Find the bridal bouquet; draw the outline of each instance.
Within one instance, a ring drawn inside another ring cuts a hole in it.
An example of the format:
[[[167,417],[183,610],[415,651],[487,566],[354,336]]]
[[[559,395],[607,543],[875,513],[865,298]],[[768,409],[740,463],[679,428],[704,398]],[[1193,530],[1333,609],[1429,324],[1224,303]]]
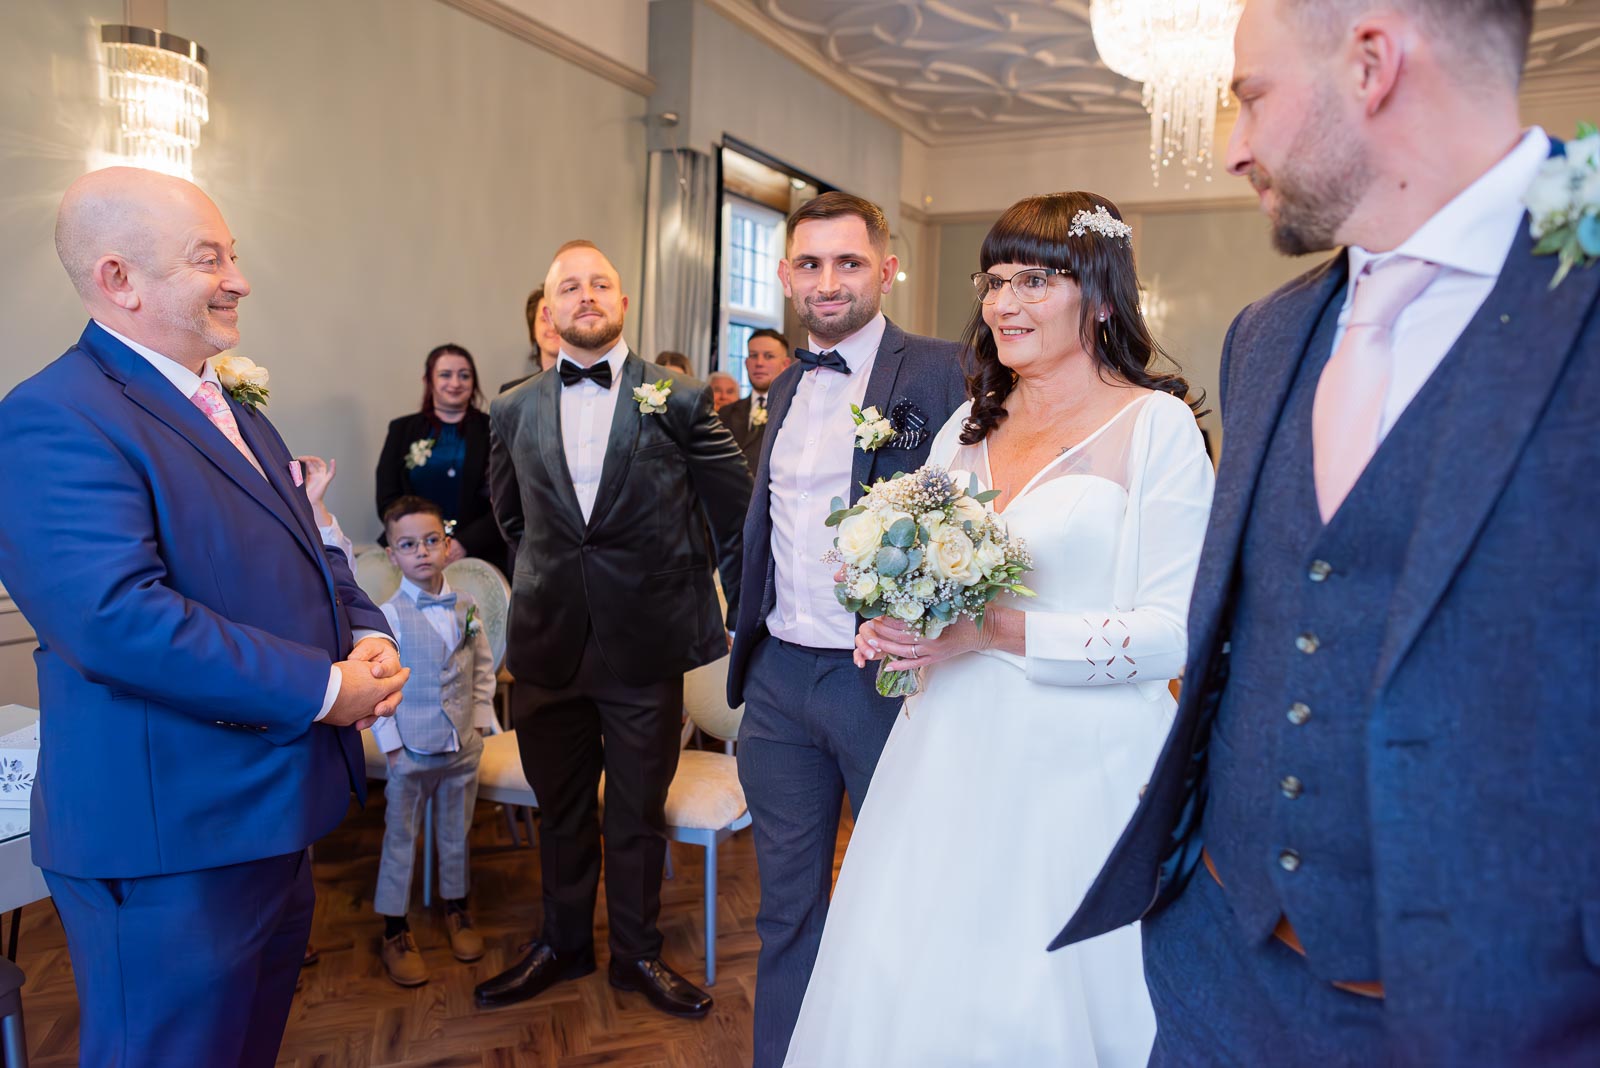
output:
[[[1002,519],[988,507],[999,491],[980,492],[976,476],[931,464],[872,486],[854,508],[835,497],[826,525],[839,528],[827,560],[842,565],[842,580],[835,585],[836,598],[848,609],[869,619],[887,616],[904,622],[933,639],[950,623],[969,616],[981,627],[986,607],[1004,590],[1028,597],[1034,594],[1017,579],[1033,565],[1023,540],[1011,538]],[[881,663],[876,687],[883,696],[907,696],[918,692],[919,680],[915,671],[897,670],[887,655]]]

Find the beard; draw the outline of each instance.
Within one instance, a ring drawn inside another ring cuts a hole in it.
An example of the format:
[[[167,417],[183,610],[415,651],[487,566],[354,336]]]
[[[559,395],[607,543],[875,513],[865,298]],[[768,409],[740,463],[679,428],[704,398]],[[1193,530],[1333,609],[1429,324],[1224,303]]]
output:
[[[582,350],[595,351],[609,348],[622,333],[623,324],[620,318],[614,320],[606,318],[594,326],[580,326],[574,323],[558,330],[561,339],[569,345]]]
[[[1329,93],[1317,101],[1285,156],[1286,163],[1275,176],[1253,165],[1247,177],[1258,192],[1270,189],[1276,193],[1277,208],[1271,215],[1273,245],[1281,254],[1294,256],[1329,250],[1339,245],[1337,235],[1375,178],[1368,153],[1362,143],[1343,129]]]
[[[829,295],[830,299],[847,298],[850,305],[842,312],[829,317],[823,317],[811,308],[809,301],[817,297],[802,298],[797,296],[792,300],[796,315],[811,335],[823,341],[836,342],[847,337],[863,327],[877,315],[880,305],[875,288],[866,294],[858,294],[842,288],[839,293]]]
[[[213,320],[210,314],[212,308],[207,304],[193,309],[156,300],[149,301],[151,316],[154,321],[180,332],[199,338],[208,346],[220,352],[232,350],[238,346],[240,339],[238,327]],[[237,303],[217,306],[223,309],[237,311]]]

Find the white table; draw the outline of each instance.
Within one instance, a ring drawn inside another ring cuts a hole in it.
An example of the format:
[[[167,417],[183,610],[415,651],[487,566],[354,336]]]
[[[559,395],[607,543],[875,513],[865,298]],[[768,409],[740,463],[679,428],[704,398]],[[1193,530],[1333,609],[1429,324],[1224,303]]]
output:
[[[31,861],[30,809],[0,808],[0,913],[13,912],[10,936],[6,948],[6,956],[15,960],[21,907],[50,896],[40,870]],[[18,705],[0,706],[0,736],[37,721],[39,714],[37,710]]]

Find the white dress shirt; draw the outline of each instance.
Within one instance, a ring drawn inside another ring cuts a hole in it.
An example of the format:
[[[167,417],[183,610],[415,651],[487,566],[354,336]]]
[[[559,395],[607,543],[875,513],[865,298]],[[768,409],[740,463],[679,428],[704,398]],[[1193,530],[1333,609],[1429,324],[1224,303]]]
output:
[[[205,381],[215,382],[221,389],[221,384],[209,358],[205,364],[202,374],[197,375],[182,364],[124,336],[95,319],[98,326],[145,359],[190,401]],[[324,720],[337,699],[342,683],[342,676],[336,666],[330,666],[330,676],[321,707],[313,722]],[[377,637],[392,642],[388,635],[370,629],[355,629],[353,633],[353,642],[358,644],[367,637]]]
[[[1353,245],[1349,249],[1350,278],[1333,345],[1336,351],[1350,316],[1356,281],[1366,267],[1399,256],[1432,262],[1444,268],[1425,290],[1400,313],[1392,332],[1392,350],[1396,356],[1379,426],[1380,442],[1448,353],[1495,286],[1521,226],[1525,209],[1522,199],[1550,152],[1550,140],[1543,130],[1533,126],[1508,155],[1449,202],[1392,252],[1374,254]]]
[[[878,349],[887,325],[881,313],[854,334],[832,347],[848,364],[851,374],[818,367],[803,373],[770,454],[770,488],[771,550],[775,565],[775,604],[766,621],[771,635],[797,645],[823,649],[848,649],[854,647],[855,618],[834,596],[834,566],[821,559],[833,546],[834,531],[824,525],[834,496],[849,500],[856,443],[851,405],[862,405]],[[813,352],[826,350],[815,338],[807,338]]]
[[[592,380],[585,380],[573,386],[561,386],[560,411],[563,447],[568,468],[584,520],[589,521],[595,502],[621,383],[623,365],[628,352],[627,344],[620,339],[601,359],[611,365],[612,377],[610,389],[605,390]],[[564,361],[581,366],[563,347],[557,365]]]

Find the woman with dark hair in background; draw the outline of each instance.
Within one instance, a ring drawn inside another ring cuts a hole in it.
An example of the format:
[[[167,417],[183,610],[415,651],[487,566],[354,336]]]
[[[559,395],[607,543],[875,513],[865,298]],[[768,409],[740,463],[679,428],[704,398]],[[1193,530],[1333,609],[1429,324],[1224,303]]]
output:
[[[531,372],[502,384],[498,392],[503,393],[526,381],[534,375],[555,365],[559,356],[561,339],[554,326],[544,314],[545,302],[544,288],[542,284],[529,294],[525,307],[525,314],[532,350],[529,354],[529,359],[534,366]]]
[[[482,400],[475,363],[467,350],[457,344],[443,344],[428,353],[423,376],[424,390],[420,411],[391,421],[376,469],[376,501],[378,516],[397,498],[411,493],[435,502],[454,525],[448,562],[467,556],[481,558],[503,568],[508,554],[490,508],[487,474],[490,438],[488,415],[477,406]]]
[[[991,505],[1032,554],[1031,599],[1003,595],[989,607],[981,628],[964,619],[931,640],[886,617],[862,623],[855,646],[858,665],[891,655],[896,667],[925,673],[887,741],[843,864],[786,1064],[798,1066],[1031,1065],[1144,1066],[1155,1036],[1137,929],[1126,928],[1053,954],[1046,951],[1064,915],[1083,897],[1131,815],[1170,726],[1175,704],[1168,687],[1185,663],[1187,608],[1211,501],[1212,473],[1181,378],[1153,367],[1162,356],[1142,318],[1129,228],[1108,200],[1078,191],[1024,199],[1002,215],[982,244],[974,314],[964,339],[974,360],[967,404],[955,411],[932,445],[929,460],[1000,493]],[[940,553],[976,552],[944,542]]]

